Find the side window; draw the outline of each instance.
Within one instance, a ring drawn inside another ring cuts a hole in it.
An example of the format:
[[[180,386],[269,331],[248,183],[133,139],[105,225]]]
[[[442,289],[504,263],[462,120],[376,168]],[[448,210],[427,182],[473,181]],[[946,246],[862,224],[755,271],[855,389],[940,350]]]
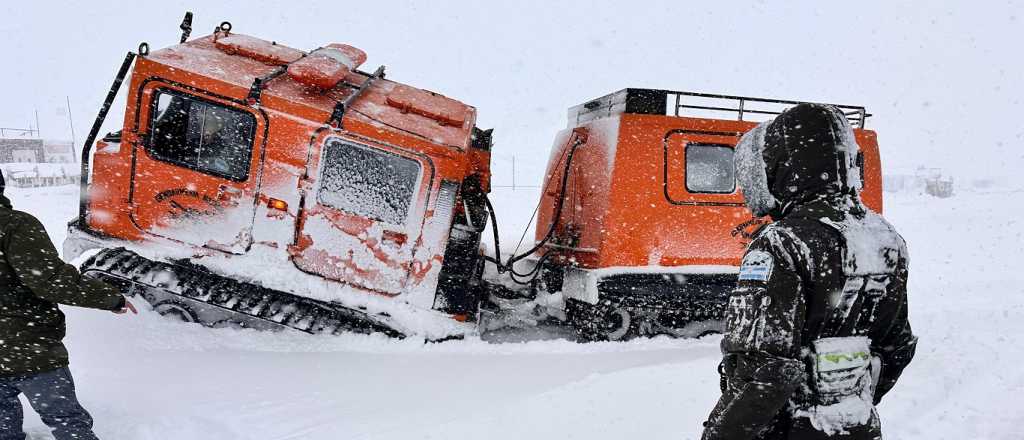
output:
[[[151,126],[151,134],[148,151],[159,159],[170,162],[201,172],[238,181],[247,180],[250,167],[256,121],[252,114],[182,94],[159,90],[154,98],[155,104]]]
[[[318,196],[318,203],[356,215],[373,219],[396,225],[404,225],[410,209],[414,202],[416,188],[420,178],[420,165],[417,161],[397,155],[335,139],[329,139],[324,147]]]
[[[734,150],[728,146],[709,144],[687,144],[685,151],[685,170],[687,191],[693,193],[715,193],[726,194],[735,192],[736,179],[735,174],[735,166],[733,160]]]

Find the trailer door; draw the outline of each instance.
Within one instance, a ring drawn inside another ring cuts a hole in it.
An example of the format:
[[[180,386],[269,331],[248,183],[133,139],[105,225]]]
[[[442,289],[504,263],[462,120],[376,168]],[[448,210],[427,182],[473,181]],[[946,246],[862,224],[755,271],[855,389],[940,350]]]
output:
[[[678,210],[673,226],[667,230],[683,230],[692,231],[678,252],[682,255],[701,255],[709,258],[732,259],[749,244],[750,233],[764,222],[754,218],[745,206],[742,193],[737,184],[733,157],[738,135],[715,132],[705,133],[695,130],[680,130],[670,132],[665,136],[664,194],[668,202]]]
[[[293,247],[293,262],[302,270],[359,287],[387,294],[401,294],[409,275],[415,248],[420,239],[426,204],[432,182],[433,168],[428,158],[387,146],[375,146],[332,135],[317,145],[319,152],[314,151],[314,163],[309,165],[315,180],[307,185],[297,242]]]
[[[743,198],[737,186],[733,158],[735,144],[739,139],[735,136],[711,135],[686,131],[671,133],[665,138],[665,194],[671,203],[679,205],[743,207]]]
[[[143,93],[143,100],[149,99],[149,104],[140,109],[146,133],[135,147],[135,160],[130,197],[131,217],[139,228],[152,234],[175,240],[237,254],[243,253],[250,247],[265,122],[261,115],[235,103],[197,95],[154,84]]]

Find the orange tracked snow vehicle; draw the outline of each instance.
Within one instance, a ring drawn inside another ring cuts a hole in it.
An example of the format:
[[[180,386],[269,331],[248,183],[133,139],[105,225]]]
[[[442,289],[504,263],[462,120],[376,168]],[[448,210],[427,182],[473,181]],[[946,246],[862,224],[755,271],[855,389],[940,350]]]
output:
[[[713,330],[724,309],[724,293],[734,282],[745,239],[757,222],[743,206],[732,171],[731,151],[739,136],[755,125],[742,115],[778,112],[743,108],[757,102],[785,106],[794,102],[718,97],[738,104],[738,118],[682,117],[680,109],[723,110],[727,107],[680,104],[679,97],[699,97],[685,92],[627,89],[570,109],[569,128],[557,136],[542,194],[535,247],[507,260],[480,252],[481,234],[494,215],[489,203],[491,131],[475,127],[475,108],[433,92],[385,79],[383,66],[371,73],[359,69],[367,54],[349,45],[331,44],[307,52],[234,32],[226,21],[209,36],[188,40],[192,17],[187,13],[180,44],[149,53],[146,44],[126,57],[84,147],[80,215],[70,224],[64,255],[71,260],[89,249],[101,249],[82,264],[82,272],[117,284],[126,293],[144,297],[158,312],[213,326],[286,327],[308,332],[381,332],[396,336],[412,333],[441,338],[471,330],[481,311],[503,313],[552,309],[556,317],[569,319],[585,339],[616,339],[655,331],[687,336]],[[866,114],[862,107],[844,107],[854,121],[865,159],[866,202],[877,210],[881,208],[880,175],[874,133],[862,129]],[[517,280],[527,257],[535,270],[518,280],[534,287],[528,293],[514,292],[481,279],[487,259]],[[127,104],[121,129],[94,143],[112,101],[127,77]]]
[[[381,305],[383,299],[396,299],[417,309],[435,309],[461,317],[473,314],[479,271],[479,236],[485,222],[482,199],[489,186],[489,132],[475,128],[476,109],[445,96],[385,79],[383,66],[371,74],[357,69],[367,56],[352,46],[333,44],[308,52],[231,31],[226,22],[209,35],[150,53],[141,46],[127,85],[128,93],[123,129],[97,142],[92,161],[92,182],[87,182],[90,139],[83,154],[82,204],[79,217],[71,225],[65,253],[69,259],[92,247],[105,249],[83,264],[83,272],[109,280],[145,297],[158,311],[213,325],[239,322],[254,326],[286,326],[305,331],[344,330],[404,333],[410,329]],[[90,137],[94,138],[122,79],[136,56],[129,52]]]
[[[562,292],[570,320],[585,339],[617,339],[640,333],[665,333],[692,336],[719,329],[728,292],[735,286],[737,269],[752,232],[767,220],[753,218],[737,188],[732,153],[740,137],[757,124],[751,121],[774,115],[799,102],[686,92],[630,88],[570,108],[568,128],[557,136],[548,166],[536,232],[548,290]],[[863,107],[839,105],[851,122],[862,154],[859,158],[864,184],[863,199],[870,208],[882,212],[881,172],[876,134],[863,128],[868,115]],[[565,182],[561,190],[550,183]]]

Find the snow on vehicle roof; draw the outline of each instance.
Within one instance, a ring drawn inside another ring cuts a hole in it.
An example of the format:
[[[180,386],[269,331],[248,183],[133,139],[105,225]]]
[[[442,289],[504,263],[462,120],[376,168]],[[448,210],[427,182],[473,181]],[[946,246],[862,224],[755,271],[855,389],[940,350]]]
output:
[[[412,133],[433,142],[456,148],[465,148],[468,144],[476,117],[476,109],[461,102],[430,91],[379,78],[374,81],[351,106],[345,118],[361,118],[382,129]],[[245,99],[256,78],[264,78],[281,68],[281,63],[265,62],[239,54],[230,54],[215,46],[214,36],[207,36],[155,51],[143,58],[139,63],[157,63],[181,71],[213,79],[227,84],[236,89],[229,96],[240,101]],[[313,125],[322,125],[329,119],[336,105],[354,93],[355,88],[371,76],[362,71],[354,71],[335,87],[323,92],[312,90],[283,74],[268,81],[262,91],[262,107],[275,109],[309,119]],[[281,50],[295,50],[276,43],[265,42]],[[246,35],[247,40],[264,41]],[[436,114],[436,109],[443,109],[443,114]],[[294,105],[305,107],[305,112]]]

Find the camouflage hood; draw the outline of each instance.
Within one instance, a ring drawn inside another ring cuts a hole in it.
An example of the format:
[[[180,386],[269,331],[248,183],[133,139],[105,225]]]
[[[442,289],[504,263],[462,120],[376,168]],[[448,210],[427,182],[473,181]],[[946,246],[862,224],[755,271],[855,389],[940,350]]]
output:
[[[778,220],[796,206],[827,195],[847,195],[858,201],[862,183],[858,163],[859,149],[849,122],[840,110],[833,106],[820,104],[799,104],[787,110],[772,120],[761,124],[743,136],[737,146],[735,158],[738,182],[743,190],[747,206],[758,216],[770,215]]]

